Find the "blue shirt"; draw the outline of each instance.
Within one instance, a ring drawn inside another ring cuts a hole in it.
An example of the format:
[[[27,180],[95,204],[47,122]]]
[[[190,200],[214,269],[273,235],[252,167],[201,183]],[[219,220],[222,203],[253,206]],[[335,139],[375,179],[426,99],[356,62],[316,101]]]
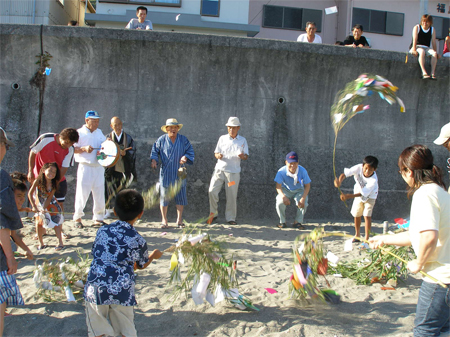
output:
[[[187,160],[186,164],[193,164],[194,158],[194,151],[192,146],[186,136],[178,134],[174,144],[166,133],[158,138],[158,140],[153,145],[151,153],[151,160],[161,160],[160,178],[160,182],[164,187],[168,187],[173,184],[178,178],[178,170],[180,166],[180,161],[181,157],[186,156]]]
[[[282,187],[286,189],[291,191],[296,190],[302,187],[304,187],[305,184],[309,184],[311,181],[306,170],[306,169],[299,165],[298,168],[298,182],[295,186],[294,183],[294,179],[291,177],[287,176],[286,171],[287,173],[287,166],[283,166],[283,167],[279,169],[274,180],[276,182],[282,185]]]
[[[94,303],[98,305],[105,305],[116,304],[126,306],[132,306],[136,305],[135,294],[135,285],[134,264],[136,261],[139,267],[143,267],[149,260],[149,255],[146,241],[137,231],[133,226],[124,221],[119,220],[99,228],[92,249],[93,260],[91,264],[85,288],[84,297],[87,302]]]

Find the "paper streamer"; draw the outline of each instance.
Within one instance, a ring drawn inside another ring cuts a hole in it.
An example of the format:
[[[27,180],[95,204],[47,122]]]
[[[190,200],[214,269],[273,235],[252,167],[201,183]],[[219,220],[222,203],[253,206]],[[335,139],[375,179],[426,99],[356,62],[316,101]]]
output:
[[[178,264],[177,255],[174,253],[171,258],[170,263],[170,271],[172,271]]]
[[[268,292],[270,293],[268,294],[273,294],[278,292],[274,289],[270,288],[263,288]]]
[[[193,246],[197,243],[201,241],[203,238],[207,236],[207,235],[208,234],[204,233],[202,234],[201,234],[197,236],[190,238],[188,240],[191,244]]]
[[[353,239],[349,239],[345,241],[344,246],[344,251],[352,251],[353,248],[352,243]]]
[[[232,181],[228,183],[228,187],[234,186],[236,184],[235,181]]]
[[[339,257],[338,257],[333,253],[329,251],[326,256],[326,257],[330,263],[337,264],[339,260]]]
[[[303,285],[307,284],[307,282],[299,264],[295,264],[294,267],[294,269],[296,273],[300,283]]]

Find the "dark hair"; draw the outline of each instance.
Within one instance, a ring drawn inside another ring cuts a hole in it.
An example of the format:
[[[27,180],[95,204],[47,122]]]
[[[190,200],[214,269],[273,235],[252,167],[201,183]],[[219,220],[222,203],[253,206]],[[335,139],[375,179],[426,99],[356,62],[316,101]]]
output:
[[[306,29],[309,25],[312,25],[317,28],[316,23],[312,21],[308,21],[305,26]]]
[[[378,163],[378,159],[376,157],[372,156],[366,156],[363,160],[363,164],[367,164],[373,168],[373,169],[377,169]]]
[[[19,190],[17,191],[26,192],[28,190],[27,185],[22,181],[18,179],[14,179],[13,177],[12,182],[13,180],[14,191]]]
[[[138,12],[140,10],[145,10],[146,13],[148,13],[148,12],[147,8],[143,6],[139,6],[138,8],[137,6],[136,12]]]
[[[433,18],[432,16],[428,14],[424,14],[423,16],[422,14],[421,21],[425,20],[429,22],[431,25],[433,22]]]
[[[124,221],[128,221],[133,220],[143,211],[144,207],[144,200],[141,194],[134,190],[130,189],[126,189],[121,191],[116,195],[114,209],[116,213],[120,220]]]
[[[59,133],[60,137],[64,139],[74,143],[78,142],[79,138],[79,135],[77,130],[73,128],[65,128]]]
[[[363,26],[360,24],[355,24],[352,28],[352,32],[356,27],[356,29],[360,29],[363,33]]]
[[[10,176],[13,180],[18,180],[26,184],[28,180],[27,179],[27,175],[23,173],[16,171],[15,171],[11,173]]]
[[[445,189],[445,185],[442,178],[442,170],[433,163],[434,159],[431,150],[427,147],[423,145],[413,145],[403,150],[398,159],[398,166],[401,171],[408,169],[413,172],[414,186],[408,188],[408,197],[411,197],[414,193],[421,185],[429,183],[435,183]]]
[[[79,23],[75,20],[70,20],[68,25],[71,26],[77,26],[78,24]]]
[[[49,168],[52,167],[56,167],[56,174],[54,178],[52,180],[52,190],[57,190],[61,178],[60,175],[60,170],[56,162],[53,162],[49,163],[45,163],[42,167],[38,176],[36,179],[37,183],[37,187],[41,189],[41,191],[47,192],[47,185],[44,171]]]
[[[341,41],[337,41],[336,40],[335,45],[341,46],[344,46],[344,43]]]

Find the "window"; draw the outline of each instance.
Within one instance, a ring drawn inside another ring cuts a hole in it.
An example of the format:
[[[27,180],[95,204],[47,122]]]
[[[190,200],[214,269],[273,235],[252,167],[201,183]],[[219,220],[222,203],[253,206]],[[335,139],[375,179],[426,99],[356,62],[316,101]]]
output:
[[[311,21],[316,22],[317,32],[321,32],[322,18],[322,10],[307,9],[291,7],[274,6],[270,5],[264,5],[263,10],[263,27],[268,28],[276,28],[298,30],[305,30],[306,22]]]
[[[404,13],[399,13],[391,12],[374,10],[358,8],[353,8],[353,12],[352,27],[356,24],[360,24],[363,26],[364,32],[376,33],[381,34],[394,35],[403,36],[404,20]]]
[[[182,0],[134,0],[98,0],[98,2],[117,3],[121,3],[134,4],[138,6],[140,5],[147,6],[155,5],[162,6],[181,7],[181,2]]]
[[[202,0],[201,3],[201,15],[204,16],[219,16],[219,9],[220,1],[218,0]]]
[[[448,34],[450,22],[450,19],[448,18],[433,16],[433,26],[436,32],[436,39],[445,39]]]

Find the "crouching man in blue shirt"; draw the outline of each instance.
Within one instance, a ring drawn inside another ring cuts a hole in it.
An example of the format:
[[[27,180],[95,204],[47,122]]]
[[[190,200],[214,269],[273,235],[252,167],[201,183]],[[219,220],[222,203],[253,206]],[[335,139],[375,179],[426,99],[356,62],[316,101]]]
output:
[[[154,259],[158,259],[162,256],[162,252],[156,249],[149,255],[146,241],[132,225],[144,214],[144,201],[141,195],[133,190],[123,190],[117,194],[114,209],[114,213],[120,220],[99,228],[92,249],[93,260],[90,267],[84,293],[86,309],[86,319],[89,336],[137,336],[134,320],[133,306],[137,304],[135,297],[135,278],[134,269],[145,269]]]
[[[277,198],[276,196],[276,207],[278,215],[280,219],[278,226],[280,228],[286,228],[286,221],[285,216],[286,206],[291,204],[291,199],[294,199],[297,210],[296,218],[292,226],[299,229],[305,229],[302,225],[304,215],[308,205],[308,195],[310,191],[310,184],[311,180],[308,175],[306,169],[299,165],[298,156],[295,152],[291,152],[286,155],[286,165],[279,169],[274,180],[276,183]]]

